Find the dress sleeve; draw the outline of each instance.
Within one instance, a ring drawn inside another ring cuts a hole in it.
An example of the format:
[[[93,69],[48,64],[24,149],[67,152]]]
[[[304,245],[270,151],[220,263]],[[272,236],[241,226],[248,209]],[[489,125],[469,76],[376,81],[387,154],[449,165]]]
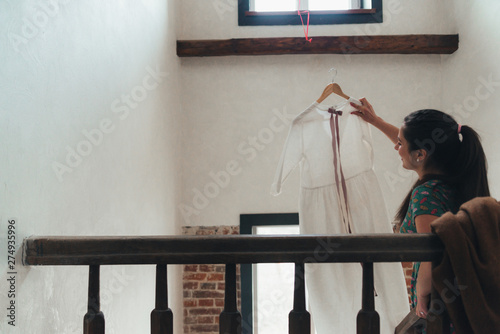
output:
[[[440,217],[449,210],[447,208],[444,204],[445,200],[444,201],[443,195],[439,188],[434,188],[424,184],[415,188],[412,194],[411,205],[413,219],[420,215],[431,215]]]
[[[303,149],[302,140],[302,125],[297,118],[292,122],[285,144],[275,175],[274,181],[271,188],[271,194],[275,196],[280,194],[282,185],[286,180],[289,175],[296,167],[302,159],[303,155],[302,153]]]

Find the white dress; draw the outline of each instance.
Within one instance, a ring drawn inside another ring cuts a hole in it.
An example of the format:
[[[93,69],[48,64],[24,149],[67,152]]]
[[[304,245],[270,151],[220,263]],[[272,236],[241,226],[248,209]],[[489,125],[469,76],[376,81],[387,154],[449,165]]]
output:
[[[335,171],[333,161],[332,136],[328,107],[315,102],[293,120],[278,167],[271,192],[275,195],[280,194],[282,184],[295,167],[300,165],[300,193],[299,218],[301,234],[344,234],[349,232],[342,220],[342,195],[339,199],[335,178]],[[352,233],[392,233],[392,228],[388,218],[379,183],[373,170],[373,155],[371,135],[368,124],[349,112],[354,110],[346,101],[334,108],[343,111],[343,115],[338,117],[340,125],[340,154],[347,191],[347,200],[350,216]],[[329,334],[334,333],[347,334],[356,333],[356,316],[361,308],[362,268],[359,263],[306,264],[306,284],[313,322],[318,334]],[[401,263],[374,263],[375,289],[377,293],[375,300],[375,307],[380,316],[381,334],[392,334],[399,323],[409,312],[408,296]],[[359,101],[350,99],[359,105]]]

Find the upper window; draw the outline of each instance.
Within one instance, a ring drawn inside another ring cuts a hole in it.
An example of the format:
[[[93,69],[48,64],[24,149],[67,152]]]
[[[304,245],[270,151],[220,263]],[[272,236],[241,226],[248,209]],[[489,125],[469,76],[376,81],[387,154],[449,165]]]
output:
[[[239,25],[300,25],[302,22],[297,11],[309,11],[310,19],[309,24],[335,24],[358,23],[378,23],[382,22],[382,0],[238,0],[239,18]],[[303,13],[303,19],[307,21],[307,14]]]

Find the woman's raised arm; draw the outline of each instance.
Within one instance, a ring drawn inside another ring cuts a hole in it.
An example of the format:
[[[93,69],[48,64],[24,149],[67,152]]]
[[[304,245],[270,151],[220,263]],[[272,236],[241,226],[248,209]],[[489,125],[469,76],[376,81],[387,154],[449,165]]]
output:
[[[373,108],[369,102],[364,98],[360,99],[361,105],[356,104],[351,102],[351,106],[358,110],[351,113],[360,117],[365,121],[372,125],[381,131],[395,144],[398,142],[398,137],[399,129],[395,126],[386,122],[381,118],[377,116]]]

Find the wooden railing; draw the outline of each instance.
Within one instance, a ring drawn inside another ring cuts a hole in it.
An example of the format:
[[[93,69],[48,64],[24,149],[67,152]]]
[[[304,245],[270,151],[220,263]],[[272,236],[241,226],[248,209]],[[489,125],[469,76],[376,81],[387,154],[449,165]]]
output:
[[[386,234],[367,235],[321,235],[245,236],[241,235],[221,236],[169,236],[147,237],[30,237],[23,241],[23,265],[82,265],[89,266],[88,310],[84,317],[84,334],[104,334],[104,314],[100,310],[99,287],[99,271],[101,265],[156,265],[156,298],[155,307],[151,313],[151,334],[173,334],[173,315],[167,303],[167,264],[225,264],[225,304],[219,320],[220,334],[241,334],[241,316],[237,308],[236,297],[236,264],[251,263],[277,263],[286,262],[295,263],[295,288],[293,309],[289,315],[289,334],[310,334],[310,316],[305,307],[304,263],[361,262],[363,267],[362,307],[357,316],[357,334],[376,334],[380,333],[379,316],[374,306],[373,262],[439,261],[442,257],[444,247],[437,236],[429,234],[401,235]],[[449,326],[446,311],[435,312],[431,308],[427,323],[427,334],[449,333]],[[412,333],[419,324],[411,312],[405,320],[398,326],[397,333]],[[432,299],[440,298],[433,292]]]

